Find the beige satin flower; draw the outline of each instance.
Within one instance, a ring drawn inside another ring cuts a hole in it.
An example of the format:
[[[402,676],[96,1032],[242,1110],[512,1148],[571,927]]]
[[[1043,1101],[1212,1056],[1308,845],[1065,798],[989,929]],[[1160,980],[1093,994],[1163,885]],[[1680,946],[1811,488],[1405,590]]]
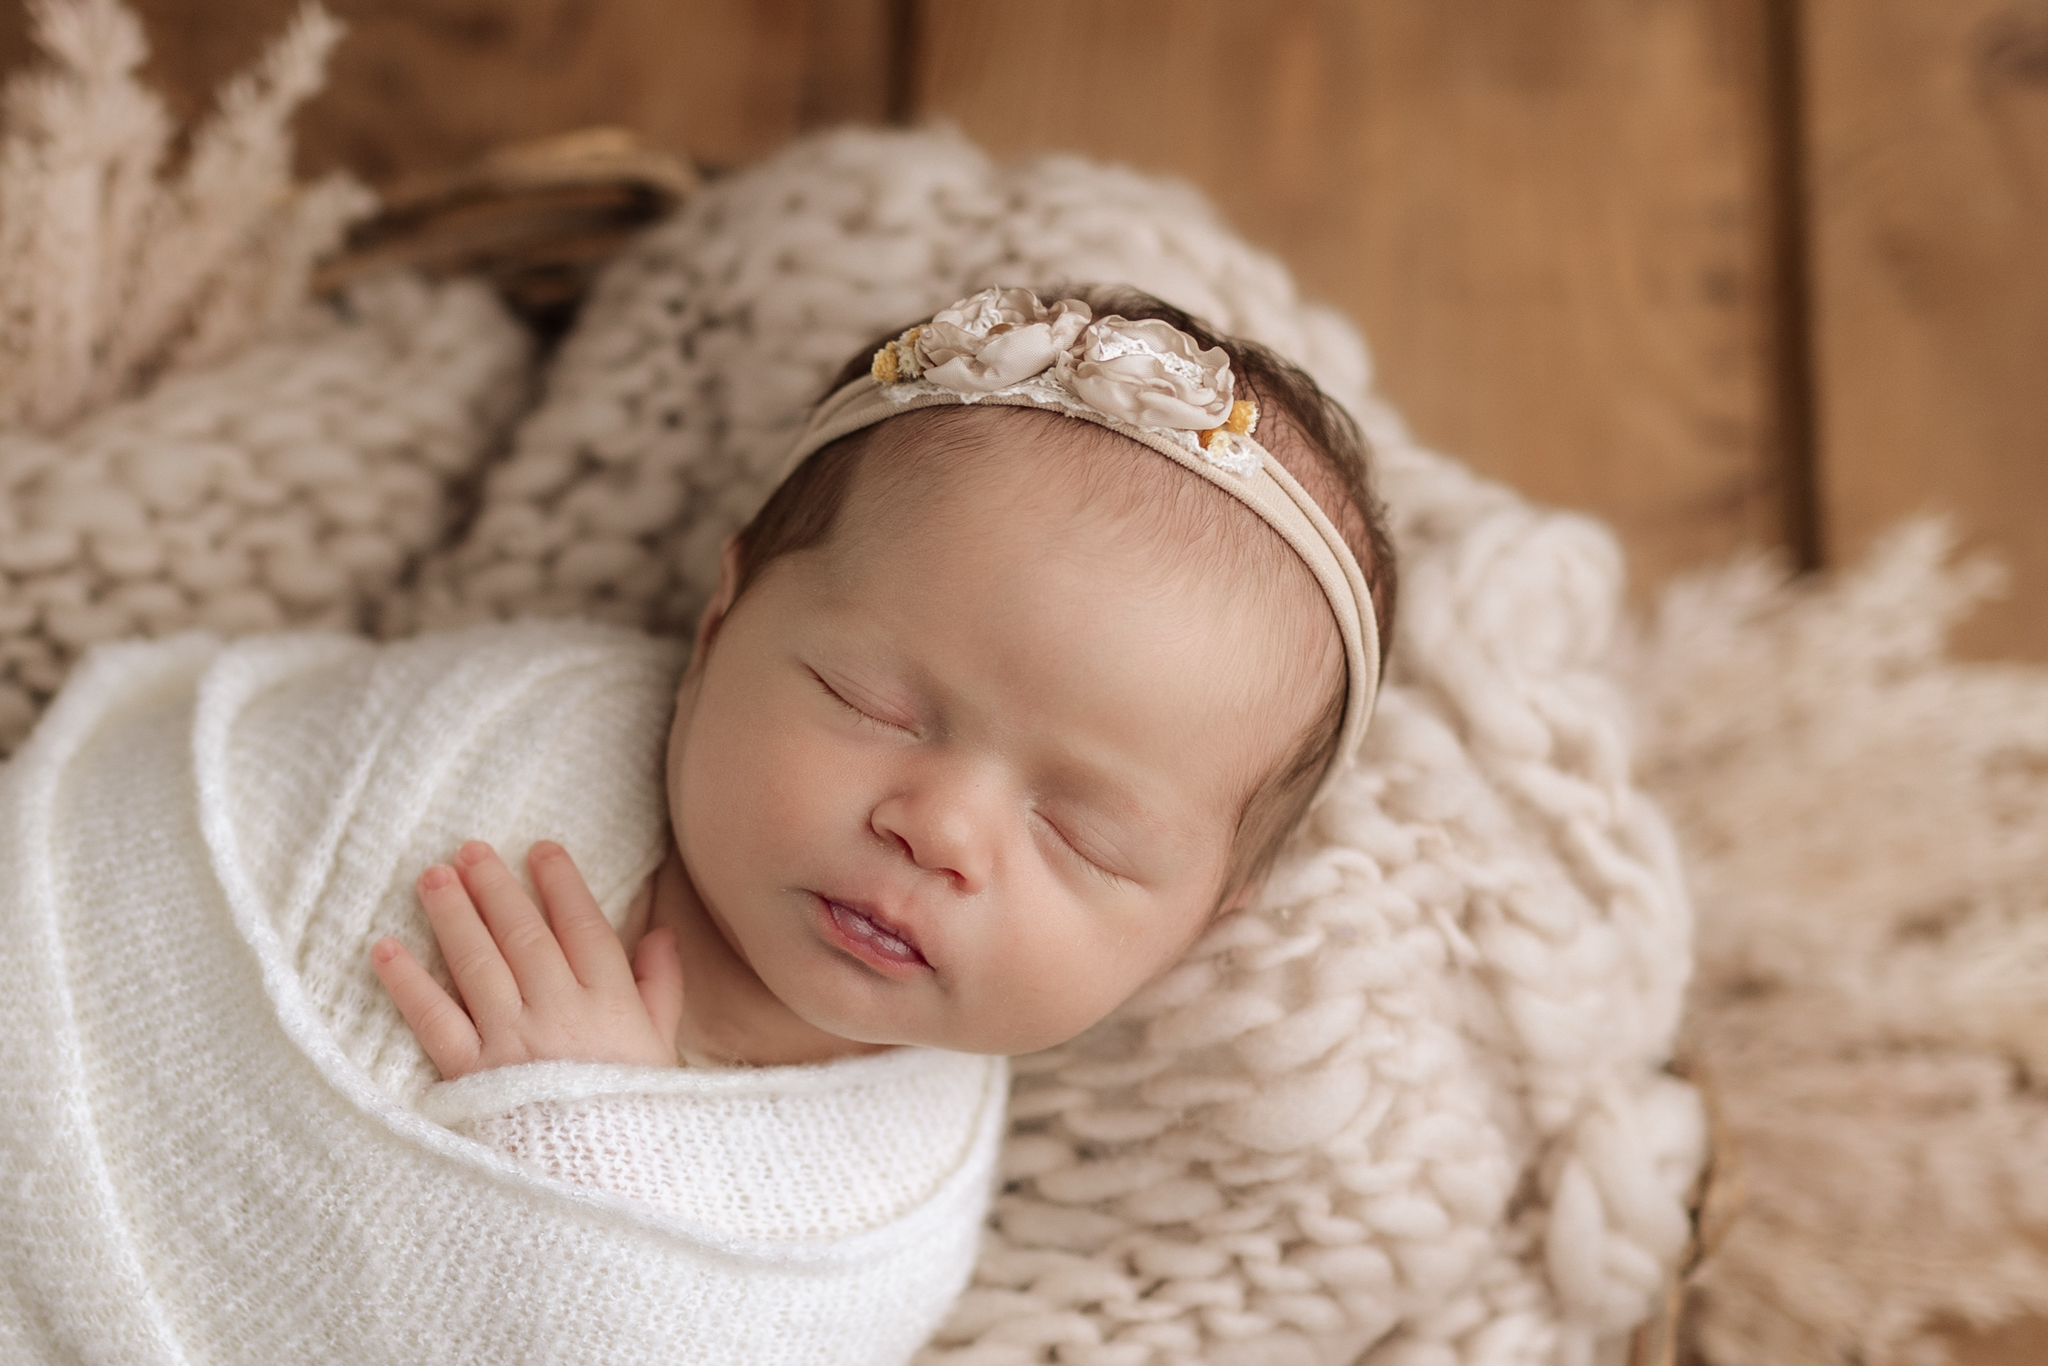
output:
[[[1095,321],[1083,332],[1075,349],[1062,358],[1062,380],[1077,398],[1108,415],[1133,425],[1199,431],[1223,426],[1231,416],[1235,386],[1227,355],[1221,348],[1200,349],[1194,339],[1160,320],[1129,320],[1113,315]]]
[[[1066,353],[1091,320],[1091,309],[1081,300],[1067,299],[1045,307],[1030,290],[990,288],[943,309],[918,333],[914,345],[921,378],[959,393],[986,393],[1005,388],[1049,369]]]

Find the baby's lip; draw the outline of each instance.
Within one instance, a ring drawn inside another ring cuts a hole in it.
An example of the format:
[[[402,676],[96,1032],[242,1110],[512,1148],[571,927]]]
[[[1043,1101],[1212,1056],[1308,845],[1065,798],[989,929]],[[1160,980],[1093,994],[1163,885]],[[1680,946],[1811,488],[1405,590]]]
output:
[[[842,947],[870,965],[892,973],[931,968],[912,935],[871,903],[818,893],[822,918]]]

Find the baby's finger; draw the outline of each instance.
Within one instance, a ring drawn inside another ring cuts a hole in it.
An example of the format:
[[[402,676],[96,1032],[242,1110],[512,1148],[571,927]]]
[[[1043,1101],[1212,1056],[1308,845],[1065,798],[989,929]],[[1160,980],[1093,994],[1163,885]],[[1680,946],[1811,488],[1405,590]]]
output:
[[[472,840],[461,847],[456,860],[462,880],[517,982],[519,995],[526,1001],[559,996],[578,986],[552,930],[522,886],[488,843]]]
[[[479,1027],[487,1028],[518,1016],[522,1004],[520,988],[497,943],[453,869],[436,864],[422,873],[415,887],[464,1005]]]
[[[549,840],[535,843],[529,851],[529,867],[565,959],[579,981],[588,988],[623,988],[632,975],[620,938],[603,914],[567,851]]]
[[[643,1004],[659,1037],[672,1046],[679,1030],[685,999],[683,975],[675,936],[672,930],[665,927],[649,931],[642,939],[634,957],[633,970]]]
[[[473,1022],[397,939],[386,937],[371,947],[372,966],[420,1044],[446,1080],[470,1072],[481,1053],[481,1042]]]

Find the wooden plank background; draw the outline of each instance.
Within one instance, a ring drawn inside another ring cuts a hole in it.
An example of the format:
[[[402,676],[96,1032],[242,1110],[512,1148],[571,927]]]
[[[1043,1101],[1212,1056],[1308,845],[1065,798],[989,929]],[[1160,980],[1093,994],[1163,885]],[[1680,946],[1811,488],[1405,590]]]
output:
[[[711,165],[739,165],[820,123],[948,118],[1001,154],[1072,149],[1186,177],[1214,196],[1237,225],[1366,327],[1386,390],[1426,440],[1548,501],[1599,512],[1624,535],[1639,590],[1744,546],[1777,547],[1802,566],[1849,563],[1902,514],[1940,509],[2011,566],[2014,592],[1966,632],[1972,653],[2048,660],[2048,474],[2048,0],[1268,0],[1040,0],[1032,6],[913,0],[328,0],[352,27],[299,131],[306,170],[346,164],[374,183],[461,162],[502,141],[600,123],[622,124]],[[135,0],[155,43],[149,73],[186,117],[285,22],[296,0]],[[0,70],[27,57],[23,0],[0,0]]]
[[[1645,581],[1746,545],[1783,540],[1782,457],[1770,352],[1771,267],[1758,226],[1771,216],[1753,1],[1437,0],[1430,4],[1278,0],[1252,7],[1226,0],[1045,0],[1029,6],[923,4],[914,108],[953,121],[999,153],[1076,148],[1195,180],[1249,237],[1280,252],[1310,293],[1335,301],[1366,326],[1384,386],[1425,439],[1551,502],[1594,507],[1621,528]]]
[[[2032,0],[1808,0],[1800,33],[1810,113],[1804,131],[1811,249],[1820,536],[1829,558],[1850,559],[1900,516],[1925,507],[1950,511],[1973,543],[1994,547],[2012,570],[2011,592],[1966,628],[1963,645],[1974,653],[2048,659],[2048,351],[2048,3]]]

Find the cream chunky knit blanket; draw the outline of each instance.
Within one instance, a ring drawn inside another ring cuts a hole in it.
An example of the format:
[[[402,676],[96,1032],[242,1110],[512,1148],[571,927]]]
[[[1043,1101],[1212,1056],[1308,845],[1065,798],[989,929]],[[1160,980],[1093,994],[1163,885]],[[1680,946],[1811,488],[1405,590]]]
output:
[[[516,849],[545,833],[570,847],[614,920],[668,847],[659,771],[679,656],[674,646],[600,628],[527,624],[380,648],[348,637],[281,636],[225,647],[205,636],[109,648],[87,662],[0,783],[0,1071],[6,1101],[0,1127],[0,1360],[29,1363],[481,1362],[902,1363],[929,1334],[966,1278],[993,1177],[1006,1086],[1002,1061],[910,1049],[823,1067],[710,1072],[559,1064],[503,1069],[442,1086],[367,968],[367,945],[390,931],[431,952],[410,888],[418,869],[470,834]]]

